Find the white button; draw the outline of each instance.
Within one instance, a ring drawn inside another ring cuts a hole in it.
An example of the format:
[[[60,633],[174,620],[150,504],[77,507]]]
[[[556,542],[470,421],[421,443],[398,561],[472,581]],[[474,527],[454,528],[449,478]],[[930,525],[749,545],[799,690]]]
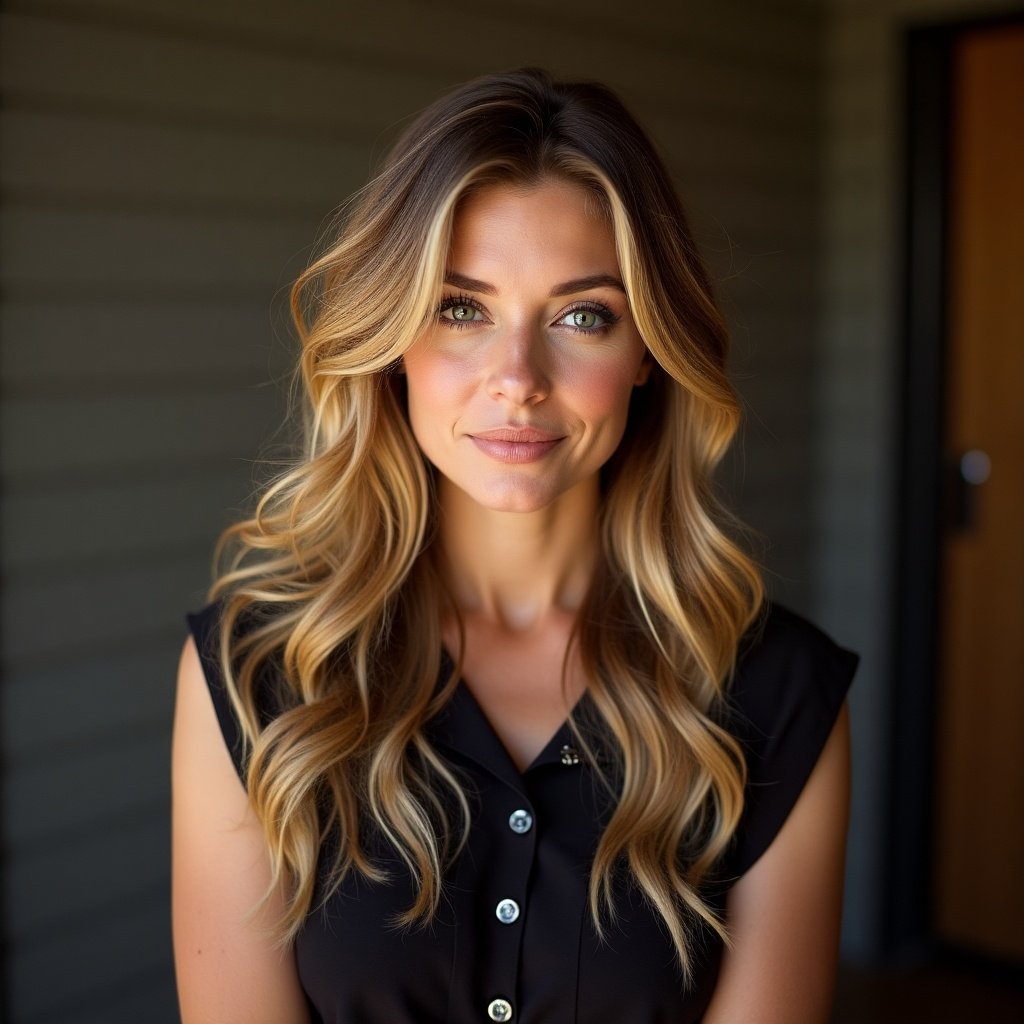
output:
[[[513,1015],[512,1005],[505,999],[498,998],[491,1001],[487,1008],[488,1015],[491,1020],[501,1022],[506,1022],[511,1020]]]
[[[518,834],[523,834],[529,831],[532,827],[533,821],[532,815],[527,811],[523,809],[517,809],[510,815],[508,823],[511,830]]]
[[[497,919],[504,924],[509,924],[513,923],[518,919],[520,912],[520,908],[516,901],[509,899],[503,899],[498,903],[495,911]]]

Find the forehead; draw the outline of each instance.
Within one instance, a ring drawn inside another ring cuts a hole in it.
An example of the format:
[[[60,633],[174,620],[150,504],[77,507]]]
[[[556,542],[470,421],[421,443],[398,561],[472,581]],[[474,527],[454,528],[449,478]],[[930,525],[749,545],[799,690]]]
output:
[[[586,273],[616,273],[618,268],[614,234],[599,197],[581,185],[561,179],[546,178],[531,186],[504,184],[489,185],[466,196],[456,209],[448,268],[482,278],[484,268],[530,270],[559,273],[569,269]]]

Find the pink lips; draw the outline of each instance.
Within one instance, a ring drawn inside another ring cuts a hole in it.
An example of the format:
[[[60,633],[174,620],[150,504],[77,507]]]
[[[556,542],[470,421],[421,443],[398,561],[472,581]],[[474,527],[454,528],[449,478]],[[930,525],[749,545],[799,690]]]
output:
[[[563,439],[562,435],[528,426],[511,426],[481,431],[469,435],[474,444],[485,454],[498,461],[521,464],[536,461],[548,453]]]

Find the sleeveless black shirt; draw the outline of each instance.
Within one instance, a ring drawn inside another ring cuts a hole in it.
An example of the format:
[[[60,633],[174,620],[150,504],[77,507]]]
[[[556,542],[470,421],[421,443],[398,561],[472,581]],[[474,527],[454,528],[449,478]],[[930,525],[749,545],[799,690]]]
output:
[[[667,931],[624,873],[616,885],[617,918],[601,940],[592,925],[587,898],[589,868],[602,828],[614,806],[564,724],[525,771],[519,772],[468,688],[461,684],[442,713],[427,725],[428,736],[471,787],[474,811],[469,842],[450,873],[439,913],[427,928],[399,929],[392,921],[412,903],[412,885],[401,860],[382,851],[393,880],[383,885],[352,876],[322,907],[318,894],[294,947],[313,1021],[336,1024],[472,1024],[494,1020],[530,1024],[690,1024],[700,1020],[714,988],[722,952],[720,940],[707,929],[694,937],[694,981],[685,988]],[[774,604],[745,639],[728,693],[727,729],[743,744],[748,770],[744,813],[733,843],[705,899],[722,909],[728,889],[767,849],[800,794],[835,721],[859,660],[802,618]],[[240,731],[227,697],[217,658],[218,604],[188,616],[225,741],[242,776]]]

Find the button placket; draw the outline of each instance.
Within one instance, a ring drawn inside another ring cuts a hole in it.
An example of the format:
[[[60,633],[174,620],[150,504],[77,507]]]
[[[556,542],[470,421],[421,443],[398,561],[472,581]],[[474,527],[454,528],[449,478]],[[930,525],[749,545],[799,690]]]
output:
[[[488,942],[492,951],[489,968],[481,979],[485,986],[482,993],[490,1020],[511,1022],[517,1015],[514,1001],[519,990],[521,965],[523,928],[528,915],[528,885],[533,870],[538,836],[533,809],[530,804],[523,782],[520,778],[505,794],[511,799],[490,809],[501,829],[494,837],[494,859],[490,866],[488,884],[482,895],[488,890],[491,898],[489,927],[493,930]]]
[[[498,902],[495,908],[495,915],[498,921],[504,925],[511,925],[519,919],[521,911],[519,903],[513,898],[505,897]],[[518,835],[523,835],[529,832],[533,825],[533,815],[524,808],[517,808],[509,815],[508,824],[511,831]]]

